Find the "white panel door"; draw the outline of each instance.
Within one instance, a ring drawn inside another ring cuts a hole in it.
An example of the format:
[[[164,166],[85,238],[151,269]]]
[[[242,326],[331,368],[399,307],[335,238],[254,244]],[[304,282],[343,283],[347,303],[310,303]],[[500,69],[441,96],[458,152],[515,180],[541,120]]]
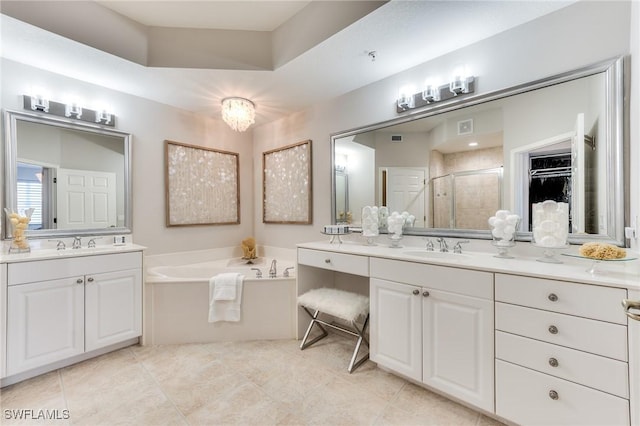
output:
[[[401,212],[406,211],[416,217],[415,227],[425,227],[425,208],[426,170],[422,168],[394,167],[389,167],[387,170],[387,206],[390,212],[396,211]]]
[[[57,176],[57,228],[62,229],[77,228],[86,229],[116,226],[116,175],[113,173],[66,169],[58,169]]]
[[[90,351],[129,339],[140,336],[142,328],[142,281],[140,268],[109,273],[87,275],[85,289],[86,308],[85,317],[85,351]]]
[[[370,281],[370,359],[378,364],[410,378],[420,381],[422,378],[422,348],[421,299],[419,287],[373,278]]]
[[[8,290],[7,349],[7,375],[11,375],[52,363],[84,352],[84,278],[80,277],[9,286]]]
[[[494,340],[493,301],[429,289],[423,289],[423,352],[424,356],[423,375],[423,383],[436,388],[490,412],[494,411]]]

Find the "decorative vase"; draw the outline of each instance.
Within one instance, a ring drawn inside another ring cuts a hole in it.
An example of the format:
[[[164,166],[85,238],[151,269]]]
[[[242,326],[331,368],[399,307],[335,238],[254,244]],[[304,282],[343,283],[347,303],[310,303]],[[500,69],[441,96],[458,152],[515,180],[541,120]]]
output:
[[[557,250],[566,248],[568,239],[569,207],[567,203],[546,200],[546,201],[539,203],[532,204],[532,244],[543,249],[543,256],[536,261],[548,263],[563,263],[560,259],[556,257]]]
[[[516,234],[520,221],[520,217],[506,210],[498,210],[495,215],[490,218],[488,222],[491,230],[492,238],[492,243],[498,250],[498,254],[494,257],[509,259],[514,258],[509,253],[509,248],[514,247],[515,243]]]
[[[34,208],[26,209],[22,215],[15,212],[10,211],[5,207],[5,212],[10,221],[12,240],[9,249],[9,253],[23,253],[30,252],[30,248],[26,233]]]

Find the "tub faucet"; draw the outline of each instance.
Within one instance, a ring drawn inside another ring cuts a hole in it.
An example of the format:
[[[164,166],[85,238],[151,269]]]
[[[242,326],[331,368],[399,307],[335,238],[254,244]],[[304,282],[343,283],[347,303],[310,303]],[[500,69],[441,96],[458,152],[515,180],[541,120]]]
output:
[[[277,275],[277,270],[276,266],[277,262],[276,259],[273,259],[269,270],[269,278],[275,278]]]
[[[440,243],[440,252],[448,252],[449,250],[448,245],[445,239],[443,238],[439,238],[438,237],[437,242]]]

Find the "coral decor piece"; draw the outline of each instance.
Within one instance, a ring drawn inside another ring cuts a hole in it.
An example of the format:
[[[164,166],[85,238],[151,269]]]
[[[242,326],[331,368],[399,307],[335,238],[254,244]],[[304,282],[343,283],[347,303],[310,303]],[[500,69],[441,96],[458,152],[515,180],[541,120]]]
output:
[[[257,259],[256,248],[256,243],[254,237],[250,237],[245,239],[241,241],[241,246],[243,253],[243,259],[248,260]]]
[[[9,220],[11,227],[12,235],[13,239],[9,249],[9,253],[14,253],[29,252],[30,248],[26,234],[31,217],[34,211],[34,208],[25,209],[22,215],[4,208],[5,212]]]

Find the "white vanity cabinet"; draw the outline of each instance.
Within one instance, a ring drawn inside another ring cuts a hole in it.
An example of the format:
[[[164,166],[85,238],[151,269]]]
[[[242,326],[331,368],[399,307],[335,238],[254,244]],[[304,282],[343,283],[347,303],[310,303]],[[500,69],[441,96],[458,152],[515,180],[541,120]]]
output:
[[[373,361],[384,367],[411,378],[489,412],[494,412],[493,372],[494,356],[493,331],[493,274],[484,272],[384,259],[372,258],[370,262],[371,272],[370,288],[371,310],[370,356]]]
[[[627,337],[627,321],[620,303],[628,295],[625,289],[566,282],[496,273],[495,282],[496,314],[496,414],[520,424],[589,425],[629,425],[629,375]]]
[[[140,336],[142,328],[142,252],[125,253],[18,262],[7,264],[6,377],[11,376],[113,345]]]

